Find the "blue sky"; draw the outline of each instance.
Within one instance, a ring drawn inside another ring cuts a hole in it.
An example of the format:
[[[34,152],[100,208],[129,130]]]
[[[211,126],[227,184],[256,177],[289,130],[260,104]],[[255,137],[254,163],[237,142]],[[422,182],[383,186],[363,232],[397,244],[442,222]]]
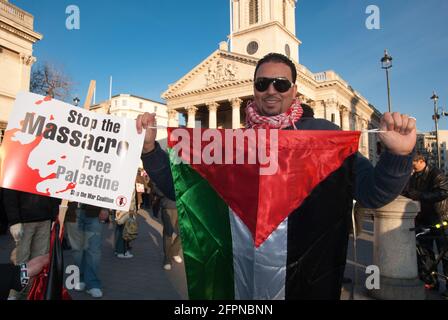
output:
[[[229,32],[229,0],[198,0],[188,1],[142,0],[115,1],[99,0],[42,0],[38,1],[20,0],[10,1],[35,16],[35,29],[44,35],[44,39],[36,45],[34,55],[41,61],[48,61],[62,67],[76,83],[74,93],[84,99],[90,78],[97,80],[97,101],[107,99],[109,92],[109,75],[114,77],[113,94],[129,93],[161,101],[160,95],[163,91],[217,49],[219,42],[225,40]],[[382,112],[387,111],[387,97],[384,71],[380,67],[380,60],[386,47],[394,58],[391,73],[392,110],[414,115],[417,119],[419,131],[433,130],[434,124],[432,120],[433,104],[429,98],[435,89],[440,97],[440,106],[448,107],[448,0],[299,0],[296,9],[296,33],[302,43],[300,51],[300,62],[313,72],[334,70]],[[65,29],[66,7],[73,4],[80,8],[81,20],[81,30],[69,30]],[[369,30],[364,26],[368,16],[365,12],[368,5],[377,5],[380,10],[381,30]],[[448,118],[441,118],[440,129],[448,129]]]

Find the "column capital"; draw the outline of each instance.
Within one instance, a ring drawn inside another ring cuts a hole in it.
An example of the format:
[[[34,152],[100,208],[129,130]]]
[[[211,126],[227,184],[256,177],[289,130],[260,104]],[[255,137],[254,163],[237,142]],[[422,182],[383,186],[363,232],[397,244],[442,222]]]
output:
[[[206,105],[208,108],[209,112],[216,112],[218,109],[220,105],[216,102],[212,101],[214,102],[210,102],[206,103]]]
[[[174,109],[168,109],[167,114],[168,112],[168,118],[171,119],[175,118],[177,116],[178,112]]]
[[[238,108],[240,108],[243,101],[242,99],[238,98],[231,98],[233,99],[229,99],[229,103],[230,102],[233,109]]]
[[[326,99],[324,103],[328,106],[330,106],[328,107],[334,106],[338,107],[339,106],[339,102],[337,100],[333,98],[328,98],[330,99]]]
[[[189,106],[184,108],[187,110],[188,114],[192,114],[193,115],[197,112],[198,108],[197,107],[193,105],[194,106]]]
[[[19,54],[19,55],[21,62],[22,63],[27,66],[29,66],[33,64],[37,61],[36,57],[22,53]]]
[[[349,112],[348,108],[343,105],[340,105],[339,108],[340,112],[344,113],[342,114],[347,114]]]

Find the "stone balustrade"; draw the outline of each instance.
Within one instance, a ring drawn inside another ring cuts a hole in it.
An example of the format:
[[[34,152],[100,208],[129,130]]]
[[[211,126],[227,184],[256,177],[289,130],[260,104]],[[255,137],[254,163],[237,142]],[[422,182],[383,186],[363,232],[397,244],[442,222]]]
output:
[[[34,20],[33,16],[28,13],[9,3],[2,0],[0,0],[0,15],[2,15],[32,30],[33,30],[33,24]]]

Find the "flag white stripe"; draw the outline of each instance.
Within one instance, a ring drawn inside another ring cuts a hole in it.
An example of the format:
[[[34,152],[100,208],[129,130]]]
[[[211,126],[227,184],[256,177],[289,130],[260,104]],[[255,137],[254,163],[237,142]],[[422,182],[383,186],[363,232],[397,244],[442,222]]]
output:
[[[239,217],[229,207],[229,213],[232,238],[234,270],[235,294],[235,299],[253,299],[260,300],[285,299],[285,286],[286,272],[287,250],[287,217],[259,248],[255,248],[254,242],[251,234],[249,230]]]

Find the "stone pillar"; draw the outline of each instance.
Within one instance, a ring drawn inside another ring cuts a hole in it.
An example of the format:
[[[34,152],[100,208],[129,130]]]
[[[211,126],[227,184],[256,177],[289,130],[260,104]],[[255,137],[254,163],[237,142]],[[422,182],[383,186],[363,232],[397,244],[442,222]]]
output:
[[[216,129],[217,127],[217,112],[219,105],[219,104],[215,102],[210,102],[212,103],[208,103],[207,105],[209,112],[209,128],[212,129]]]
[[[332,121],[333,119],[332,115],[334,115],[334,121],[333,123],[339,126],[341,122],[340,119],[340,114],[338,106],[338,102],[334,99],[328,99],[325,103],[325,104],[327,108],[327,120]]]
[[[361,133],[361,150],[363,155],[367,158],[369,158],[369,134],[366,132],[362,132],[364,133]],[[368,121],[364,119],[361,119],[361,131],[368,130]]]
[[[194,106],[189,106],[191,107],[187,107],[186,109],[188,113],[188,118],[187,127],[190,128],[195,128],[195,115],[198,109],[198,108]]]
[[[342,130],[346,130],[346,131],[350,130],[350,125],[349,112],[347,108],[343,106],[341,108],[340,106],[340,111],[342,119],[341,120],[342,126]]]
[[[317,101],[315,105],[314,111],[315,115],[315,118],[320,118],[325,119],[325,112],[326,108],[325,103],[324,101]]]
[[[19,54],[20,62],[20,68],[19,72],[20,76],[20,90],[25,91],[29,91],[30,80],[31,70],[32,65],[36,62],[36,58],[31,55],[21,53]]]
[[[240,111],[240,109],[242,101],[240,98],[235,98],[230,100],[232,108],[232,129],[237,129],[241,128]]]
[[[171,127],[176,127],[178,124],[176,120],[176,119],[178,115],[177,111],[173,109],[169,109],[168,112],[168,126]]]
[[[423,284],[418,277],[415,232],[408,230],[414,227],[414,220],[420,209],[419,203],[403,197],[399,196],[396,200],[385,206],[376,210],[374,221],[374,250],[373,263],[380,269],[380,289],[369,290],[369,294],[376,299],[393,300],[421,300],[425,299],[425,293]]]

